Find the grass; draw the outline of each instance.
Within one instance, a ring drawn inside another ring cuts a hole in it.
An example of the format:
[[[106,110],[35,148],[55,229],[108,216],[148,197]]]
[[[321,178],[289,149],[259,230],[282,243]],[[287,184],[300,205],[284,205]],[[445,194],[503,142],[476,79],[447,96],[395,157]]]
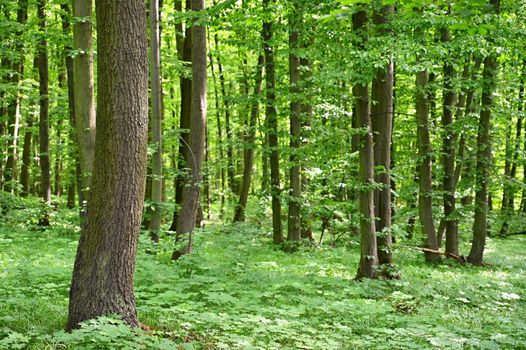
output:
[[[335,248],[304,247],[294,254],[283,252],[272,245],[269,229],[252,224],[232,225],[211,225],[196,234],[195,252],[174,263],[170,261],[172,246],[171,237],[164,237],[159,245],[152,245],[144,233],[139,248],[135,290],[140,321],[149,327],[150,331],[132,331],[111,317],[89,322],[79,331],[69,334],[62,332],[67,316],[68,292],[78,235],[75,223],[76,212],[64,210],[52,217],[53,227],[43,232],[35,229],[34,222],[38,212],[34,209],[22,209],[4,217],[0,231],[0,348],[17,349],[347,349],[526,349],[526,322],[525,237],[517,236],[506,239],[488,239],[485,268],[448,262],[433,266],[425,264],[421,253],[405,246],[395,247],[396,262],[401,274],[400,280],[354,281],[359,255],[356,240]]]

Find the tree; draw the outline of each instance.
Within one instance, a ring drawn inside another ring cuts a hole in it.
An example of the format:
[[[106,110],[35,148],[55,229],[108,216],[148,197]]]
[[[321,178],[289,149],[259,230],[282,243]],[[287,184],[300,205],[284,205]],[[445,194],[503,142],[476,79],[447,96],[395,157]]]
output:
[[[163,157],[162,146],[162,126],[161,109],[162,103],[161,84],[160,61],[159,19],[159,0],[150,0],[150,33],[151,69],[150,73],[151,77],[151,129],[152,141],[155,146],[155,151],[153,155],[151,196],[152,202],[152,210],[149,228],[151,232],[152,237],[156,242],[158,239],[158,232],[160,228],[162,219],[162,161]]]
[[[39,43],[38,52],[39,86],[40,99],[39,132],[39,147],[40,159],[41,181],[41,187],[40,191],[41,197],[47,204],[51,204],[51,184],[50,167],[49,144],[49,95],[48,78],[49,74],[48,67],[48,62],[47,41],[45,36],[46,30],[46,0],[39,0],[37,4],[37,8],[39,28],[42,37]],[[41,223],[44,227],[49,224],[47,216],[42,219]]]
[[[183,253],[187,253],[191,252],[192,234],[196,224],[197,211],[199,203],[199,195],[202,178],[202,173],[201,169],[204,154],[207,104],[207,51],[206,28],[204,25],[198,22],[194,22],[191,28],[192,48],[192,81],[191,120],[189,140],[189,175],[186,185],[183,190],[181,208],[177,220],[177,232],[179,236],[188,234],[188,245],[181,251],[174,251],[172,258],[176,259]],[[201,13],[205,7],[204,0],[194,0],[192,3],[192,12]]]
[[[256,131],[256,124],[259,112],[259,100],[262,90],[264,55],[259,54],[254,82],[253,99],[251,103],[251,112],[249,122],[249,128],[248,133],[245,139],[246,147],[244,150],[243,163],[243,175],[238,203],[235,209],[234,218],[233,222],[243,222],[245,219],[245,209],[248,199],[253,170],[255,141]]]
[[[74,89],[74,106],[77,140],[79,147],[79,154],[81,173],[82,196],[85,202],[89,202],[95,152],[96,122],[96,116],[94,96],[93,50],[92,37],[92,0],[73,0],[73,16],[77,19],[74,23],[73,28],[73,47],[75,54],[73,61]],[[84,219],[86,215],[86,208],[87,203],[83,203],[83,208],[81,208],[81,218]]]
[[[146,9],[143,1],[133,0],[124,2],[116,0],[96,0],[96,13],[98,26],[97,39],[98,44],[97,87],[98,95],[97,108],[98,112],[94,170],[91,187],[91,197],[88,203],[88,216],[80,238],[72,277],[67,330],[77,327],[80,322],[105,314],[119,314],[124,321],[133,326],[138,326],[133,288],[136,251],[142,211],[145,186],[148,124],[148,63],[146,29]]]
[[[488,203],[488,192],[489,170],[491,166],[491,159],[492,155],[490,134],[492,107],[493,107],[493,95],[496,84],[496,78],[498,66],[496,53],[492,52],[485,57],[483,61],[484,66],[483,71],[483,84],[481,100],[482,107],[481,107],[477,139],[476,183],[475,200],[475,210],[473,228],[473,240],[470,252],[467,260],[474,265],[481,265],[483,262],[483,257],[488,227],[487,219]],[[500,0],[490,0],[491,7],[497,15],[500,11]]]
[[[268,146],[270,149],[270,167],[272,210],[273,242],[279,245],[283,240],[283,234],[281,218],[281,197],[279,161],[278,124],[277,118],[276,101],[276,93],[274,51],[272,44],[273,29],[271,19],[266,19],[263,23],[262,40],[263,38],[265,65],[265,82],[266,104],[266,121],[268,140]],[[270,11],[271,0],[263,0],[263,7],[266,12]]]
[[[361,251],[360,260],[357,277],[375,278],[378,261],[377,244],[375,228],[374,199],[374,191],[373,187],[374,179],[374,162],[372,128],[371,121],[369,101],[369,91],[367,78],[362,76],[353,87],[353,95],[355,99],[355,107],[357,127],[363,130],[358,139],[359,162],[359,179],[361,186],[359,197],[360,225],[360,243]],[[357,43],[359,50],[366,50],[365,44],[367,40],[367,28],[368,17],[366,8],[359,8],[359,10],[352,15],[353,29],[360,39]]]
[[[391,197],[391,147],[393,120],[393,98],[394,64],[392,58],[389,58],[389,62],[380,70],[376,74],[372,83],[372,90],[371,97],[372,101],[371,110],[371,118],[373,131],[374,151],[374,161],[376,169],[381,169],[376,171],[375,178],[376,183],[381,184],[383,188],[375,190],[374,195],[374,204],[376,221],[375,228],[377,233],[378,247],[378,258],[380,264],[391,264],[392,260],[391,243],[392,245],[391,226],[391,208],[392,204]],[[386,25],[390,19],[394,12],[394,6],[390,5],[384,5],[373,13],[373,20],[378,29],[381,34],[387,33]],[[382,4],[376,4],[377,7]]]

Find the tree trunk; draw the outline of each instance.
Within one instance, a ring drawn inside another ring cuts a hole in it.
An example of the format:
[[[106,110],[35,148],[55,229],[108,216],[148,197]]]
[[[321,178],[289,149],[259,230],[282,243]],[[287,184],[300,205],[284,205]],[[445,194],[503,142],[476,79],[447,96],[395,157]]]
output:
[[[214,63],[212,54],[212,50],[209,50],[209,57],[214,89],[215,111],[216,115],[217,131],[217,140],[218,158],[220,162],[223,160],[223,147],[222,134],[220,106],[219,95],[217,87],[217,81],[215,72],[214,67]],[[220,214],[219,216],[221,220],[223,217],[225,202],[225,185],[226,179],[224,170],[224,166],[219,165],[220,187]]]
[[[300,84],[301,79],[300,64],[300,58],[297,52],[299,45],[300,28],[302,19],[300,10],[296,10],[289,21],[290,30],[289,37],[289,62],[290,94],[291,98],[290,107],[290,149],[289,182],[290,184],[288,206],[288,230],[287,239],[290,241],[299,241],[301,237],[301,216],[300,218],[301,188],[300,159],[298,155],[301,143],[301,104],[300,95],[301,91]]]
[[[237,194],[239,191],[236,185],[235,176],[235,169],[234,164],[232,143],[233,141],[230,119],[230,108],[229,99],[227,95],[226,88],[225,80],[221,58],[219,46],[219,41],[218,36],[216,33],[214,37],[214,42],[216,47],[217,53],[217,64],[219,72],[219,78],[225,116],[226,145],[227,165],[227,170],[228,184],[230,189],[233,194]]]
[[[81,221],[85,220],[87,214],[86,210],[90,197],[91,180],[93,169],[95,147],[96,127],[96,116],[94,96],[93,48],[92,39],[92,0],[73,0],[73,16],[82,19],[74,22],[73,29],[73,48],[77,53],[73,59],[74,79],[74,96],[75,108],[74,106],[77,140],[79,147],[79,155],[82,178],[82,189],[84,202],[81,209]]]
[[[91,196],[87,206],[89,214],[79,242],[71,286],[67,330],[77,327],[80,322],[103,315],[117,314],[131,326],[138,327],[133,287],[136,250],[143,206],[147,158],[148,122],[148,69],[146,9],[143,1],[96,0],[98,58],[98,69],[97,134],[94,169],[91,185]]]
[[[150,67],[151,83],[151,131],[152,143],[155,144],[155,151],[152,158],[152,179],[151,192],[152,208],[149,228],[152,239],[155,241],[159,241],[159,232],[162,220],[162,160],[163,156],[162,147],[162,126],[161,109],[162,103],[161,84],[160,61],[159,15],[159,0],[150,0],[150,39],[151,63]]]
[[[443,86],[443,112],[442,116],[443,136],[443,156],[442,158],[444,171],[443,180],[443,188],[444,212],[446,244],[446,254],[459,255],[458,228],[458,221],[455,217],[456,210],[455,201],[456,184],[455,181],[455,164],[456,134],[453,128],[453,118],[456,96],[454,89],[455,70],[452,63],[446,62],[443,66],[444,81]],[[441,42],[448,43],[451,39],[449,30],[445,27],[441,29]]]
[[[202,163],[204,154],[206,121],[207,103],[207,54],[206,29],[203,25],[194,23],[191,28],[192,48],[192,84],[191,119],[189,143],[190,156],[188,160],[188,164],[190,172],[187,183],[184,186],[180,213],[177,222],[177,232],[178,236],[188,234],[188,244],[182,253],[187,253],[191,252],[191,236],[196,224],[197,211],[199,204],[199,195],[202,178]],[[192,12],[201,12],[205,7],[204,0],[194,0],[192,3]],[[171,258],[175,259],[179,257],[181,252],[175,250]]]
[[[391,247],[392,243],[391,228],[391,181],[390,177],[391,163],[391,147],[393,116],[393,90],[394,64],[392,59],[383,69],[377,72],[372,84],[372,93],[371,118],[374,137],[374,159],[375,169],[382,169],[376,173],[375,182],[383,187],[374,191],[375,215],[377,219],[375,223],[375,228],[377,233],[378,253],[379,264],[392,264],[392,254]],[[394,6],[388,5],[382,7],[380,11],[373,14],[374,25],[379,26],[380,33],[386,34],[385,26],[394,12]]]
[[[417,128],[417,136],[420,162],[419,177],[419,217],[422,230],[426,238],[426,242],[425,247],[433,251],[439,250],[432,212],[432,195],[433,191],[432,184],[432,150],[429,131],[430,130],[428,96],[426,91],[429,77],[428,73],[425,69],[417,74],[416,83],[416,106]],[[426,261],[433,262],[440,260],[440,255],[432,252],[425,252]]]
[[[475,265],[481,265],[483,262],[483,256],[488,228],[487,216],[488,206],[488,192],[489,170],[492,164],[491,159],[492,158],[490,129],[491,125],[491,110],[493,107],[493,95],[496,84],[496,78],[498,66],[496,53],[492,53],[484,59],[482,98],[482,105],[480,113],[480,117],[477,140],[477,149],[476,180],[477,188],[475,194],[475,211],[473,227],[473,238],[471,250],[468,257],[468,261]],[[489,0],[497,15],[500,11],[500,0]]]
[[[39,131],[39,144],[41,179],[41,184],[40,193],[41,197],[47,204],[51,204],[51,189],[50,168],[49,145],[49,119],[48,110],[49,106],[48,73],[48,62],[47,43],[45,36],[39,41],[38,56],[39,78],[40,108]],[[46,0],[39,0],[37,5],[39,29],[42,35],[45,35],[46,29],[46,13],[45,15]],[[44,219],[43,225],[49,224]]]
[[[273,237],[273,243],[278,244],[283,242],[283,235],[281,217],[281,204],[280,200],[281,194],[280,181],[278,132],[277,111],[275,106],[276,102],[275,79],[275,73],[274,50],[272,46],[273,29],[271,21],[267,19],[263,23],[262,37],[263,41],[265,57],[265,78],[266,100],[266,120],[268,128],[268,145],[270,149],[270,168],[272,207]],[[263,8],[268,12],[272,0],[263,0]]]
[[[180,78],[181,105],[180,116],[180,138],[178,154],[178,163],[177,168],[178,172],[175,181],[175,197],[176,207],[173,214],[172,223],[169,230],[176,233],[179,214],[182,203],[185,180],[186,179],[190,160],[189,159],[189,133],[191,121],[192,85],[192,78],[181,75]],[[183,43],[183,47],[182,58],[185,63],[191,64],[192,56],[192,35],[191,26],[187,24],[185,31],[185,35]],[[186,10],[191,11],[191,0],[186,0]]]
[[[248,199],[253,170],[254,156],[255,146],[256,126],[259,110],[259,100],[262,90],[264,56],[260,53],[258,60],[254,82],[254,91],[251,104],[251,111],[248,129],[248,134],[245,139],[246,146],[245,147],[243,157],[244,162],[243,171],[243,176],[238,203],[235,209],[234,222],[243,222],[245,219],[245,210]]]
[[[360,134],[358,141],[359,163],[359,182],[363,187],[360,191],[359,196],[360,218],[361,254],[357,277],[375,278],[378,259],[375,224],[374,201],[374,190],[372,186],[374,182],[374,156],[372,130],[369,101],[369,90],[367,81],[360,81],[353,86],[353,95],[355,99],[355,106],[357,127],[364,130],[366,134]],[[357,44],[360,50],[365,50],[365,43],[367,40],[367,31],[366,27],[368,19],[366,9],[360,9],[352,16],[353,24],[353,29],[361,39]]]

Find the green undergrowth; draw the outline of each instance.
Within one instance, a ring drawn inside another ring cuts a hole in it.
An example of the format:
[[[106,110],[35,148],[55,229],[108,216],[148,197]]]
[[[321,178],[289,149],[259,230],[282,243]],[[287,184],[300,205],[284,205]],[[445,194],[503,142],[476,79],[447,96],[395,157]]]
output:
[[[163,237],[158,246],[150,243],[146,234],[142,234],[137,263],[136,294],[139,317],[146,330],[133,330],[111,315],[84,323],[80,330],[69,333],[62,332],[67,316],[68,291],[78,236],[75,212],[64,210],[52,216],[52,227],[42,232],[14,209],[12,215],[4,215],[0,229],[0,348],[5,349],[391,349],[526,349],[526,281],[524,277],[526,265],[526,238],[519,236],[502,239],[489,239],[486,259],[489,265],[478,267],[448,262],[433,266],[425,264],[421,253],[404,245],[395,246],[396,263],[402,278],[395,280],[354,281],[359,256],[357,241],[333,248],[306,245],[293,253],[286,253],[272,245],[269,229],[252,224],[230,225],[211,225],[195,234],[194,252],[176,262],[171,261],[172,237]]]

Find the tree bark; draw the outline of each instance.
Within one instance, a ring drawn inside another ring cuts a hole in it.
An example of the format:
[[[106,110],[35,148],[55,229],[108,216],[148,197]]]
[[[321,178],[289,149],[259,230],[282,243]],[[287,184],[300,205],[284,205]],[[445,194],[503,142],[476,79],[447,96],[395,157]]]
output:
[[[277,119],[275,81],[275,73],[274,50],[272,46],[273,29],[271,20],[267,19],[263,23],[262,37],[263,41],[265,56],[265,78],[266,100],[266,121],[268,129],[268,145],[270,149],[270,168],[272,207],[273,237],[273,243],[278,244],[283,243],[283,235],[281,217],[281,191],[280,184],[279,161],[278,124]],[[266,12],[270,11],[269,7],[272,0],[263,0],[263,7]]]
[[[159,241],[159,232],[162,220],[162,161],[163,157],[162,146],[162,127],[161,108],[162,104],[161,83],[160,60],[160,44],[159,21],[159,0],[150,0],[150,41],[151,63],[150,67],[151,83],[151,131],[152,143],[155,144],[155,151],[152,158],[152,185],[151,191],[152,209],[149,227],[151,237],[155,241]]]
[[[244,150],[243,159],[244,163],[243,170],[243,176],[238,203],[235,209],[234,218],[233,222],[243,222],[245,219],[245,210],[248,199],[249,191],[253,172],[254,154],[255,148],[256,124],[259,112],[259,100],[262,90],[264,56],[260,53],[258,60],[254,82],[254,90],[251,105],[251,111],[247,136],[245,140],[246,145]]]
[[[194,23],[191,28],[192,48],[192,85],[191,118],[189,145],[189,154],[188,165],[190,171],[188,181],[184,186],[182,198],[181,209],[177,222],[177,232],[178,236],[188,234],[188,244],[183,253],[191,253],[191,236],[196,224],[197,211],[199,204],[199,195],[202,178],[202,173],[201,169],[204,154],[206,121],[207,103],[207,52],[206,27],[200,24],[198,25]],[[192,12],[200,12],[204,10],[205,6],[204,0],[192,0]],[[179,251],[175,251],[171,258],[176,259],[182,253]]]
[[[41,197],[48,205],[51,204],[51,187],[50,168],[49,145],[49,118],[48,111],[49,107],[48,72],[48,62],[47,41],[44,36],[39,42],[38,53],[39,81],[40,106],[39,133],[39,148],[40,158],[41,184],[40,193]],[[46,31],[46,16],[45,12],[46,4],[46,0],[39,0],[37,4],[39,30],[43,36]],[[43,222],[44,226],[49,223]]]
[[[429,109],[427,91],[426,92],[429,77],[427,70],[417,73],[416,84],[416,105],[417,127],[417,136],[420,162],[419,177],[419,217],[422,230],[426,238],[425,248],[435,251],[439,250],[432,212],[432,195],[433,191],[432,182],[432,150],[429,131],[430,127],[429,116]],[[429,252],[425,252],[426,261],[433,262],[440,260],[440,255]]]
[[[77,327],[81,321],[109,314],[118,314],[127,323],[134,327],[138,326],[133,288],[136,250],[143,206],[147,158],[148,122],[148,69],[146,8],[143,1],[96,0],[98,57],[97,72],[98,79],[97,124],[98,130],[95,149],[95,159],[86,224],[81,233],[72,279],[67,330]]]
[[[445,229],[446,243],[446,257],[448,253],[457,256],[459,248],[458,235],[458,221],[455,217],[456,212],[455,199],[456,186],[455,179],[455,164],[456,134],[453,129],[453,116],[456,97],[454,90],[455,69],[451,62],[446,61],[443,66],[444,83],[443,84],[443,112],[442,116],[443,136],[443,155],[442,159],[444,171],[443,180],[443,192]],[[448,29],[445,27],[441,29],[441,42],[446,43],[452,39]]]
[[[300,61],[297,51],[299,47],[299,28],[302,20],[300,10],[296,10],[289,21],[290,30],[289,37],[289,67],[290,89],[290,151],[289,180],[290,186],[289,190],[288,211],[288,230],[287,239],[290,241],[299,241],[301,237],[301,219],[300,215],[301,189],[300,158],[298,154],[301,144],[301,99],[300,95],[301,91],[300,82],[301,82]]]
[[[192,78],[187,76],[181,75],[180,79],[181,105],[180,116],[180,140],[178,154],[178,163],[177,167],[178,173],[175,180],[175,195],[176,209],[174,210],[172,222],[169,230],[176,233],[179,214],[181,208],[183,197],[184,186],[187,175],[189,165],[189,134],[192,112],[191,114],[192,94]],[[186,64],[191,64],[192,58],[192,35],[191,26],[187,24],[185,31],[185,35],[183,43],[182,59]],[[186,10],[191,11],[191,0],[186,0]]]
[[[74,79],[74,108],[79,157],[82,177],[82,195],[84,202],[81,208],[81,221],[85,220],[87,213],[87,204],[90,198],[91,179],[93,170],[95,148],[96,126],[96,116],[94,94],[94,86],[92,30],[92,0],[73,0],[73,16],[82,19],[74,22],[73,29],[73,48],[77,53],[74,57],[73,61]]]
[[[359,197],[360,219],[360,239],[361,254],[357,277],[375,278],[378,261],[377,245],[375,225],[374,200],[374,191],[373,187],[374,181],[374,156],[372,130],[369,101],[369,93],[368,82],[364,81],[360,81],[355,84],[353,88],[353,95],[355,99],[355,106],[357,127],[363,130],[365,134],[360,134],[358,140],[359,164],[359,183],[364,187],[360,190]],[[352,17],[353,25],[353,29],[361,39],[357,44],[360,50],[366,50],[365,44],[367,40],[367,31],[366,27],[368,18],[366,9],[360,8]]]
[[[372,84],[372,95],[371,116],[373,132],[374,150],[374,163],[376,169],[382,168],[375,175],[375,182],[383,187],[374,191],[375,215],[376,219],[375,228],[377,233],[378,257],[380,264],[392,264],[392,254],[391,247],[392,243],[391,228],[391,181],[390,177],[391,163],[391,147],[393,116],[393,96],[394,64],[392,60],[381,70],[377,72]],[[375,11],[373,15],[374,24],[379,27],[380,33],[387,33],[385,26],[394,12],[394,6],[388,5],[382,7],[379,11]]]
[[[492,164],[491,159],[492,155],[490,130],[491,124],[491,110],[493,107],[493,94],[496,84],[496,78],[498,66],[496,53],[492,53],[484,59],[483,80],[483,84],[481,101],[482,105],[481,109],[477,139],[476,183],[477,187],[475,193],[475,211],[473,227],[473,237],[472,246],[467,260],[474,265],[481,265],[483,262],[483,257],[488,227],[487,217],[488,207],[488,192],[489,170]],[[500,0],[490,0],[490,3],[497,14],[500,12]]]

